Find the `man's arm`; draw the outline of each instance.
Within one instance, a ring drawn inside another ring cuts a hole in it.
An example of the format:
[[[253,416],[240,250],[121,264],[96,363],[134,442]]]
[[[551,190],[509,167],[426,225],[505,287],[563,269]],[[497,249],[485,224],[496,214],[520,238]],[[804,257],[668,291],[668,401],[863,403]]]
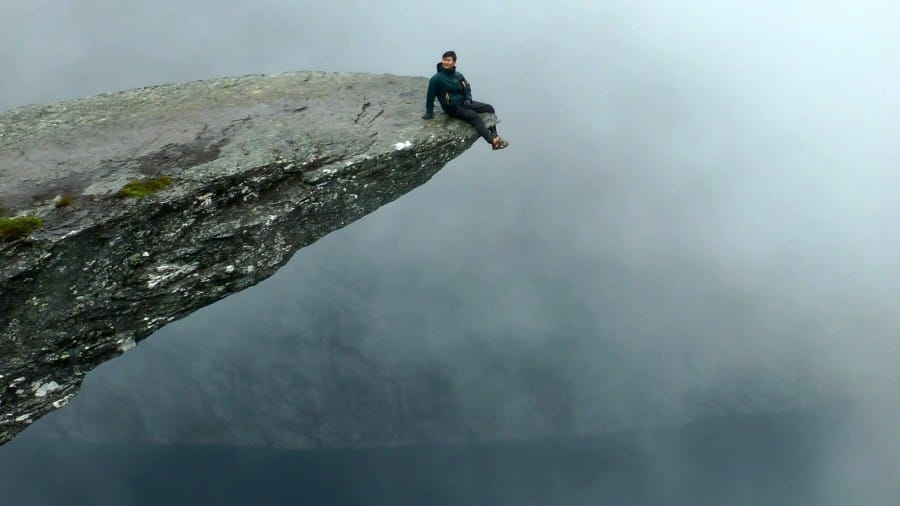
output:
[[[426,112],[422,119],[431,119],[433,116],[433,103],[435,99],[437,91],[437,82],[435,78],[436,77],[432,77],[429,82],[426,99]]]
[[[471,87],[469,82],[465,78],[461,73],[460,75],[460,79],[463,84],[464,90],[464,101],[471,102],[472,100]]]

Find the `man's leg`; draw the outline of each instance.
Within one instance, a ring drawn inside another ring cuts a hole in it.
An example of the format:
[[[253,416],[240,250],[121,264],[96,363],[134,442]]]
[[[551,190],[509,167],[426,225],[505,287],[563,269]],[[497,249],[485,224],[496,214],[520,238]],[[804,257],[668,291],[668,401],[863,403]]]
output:
[[[447,110],[448,115],[464,120],[472,125],[476,130],[488,143],[492,143],[494,135],[487,127],[477,112],[472,109],[460,106],[453,106]]]
[[[494,113],[495,111],[492,105],[475,101],[471,101],[469,108],[478,113]]]
[[[496,113],[492,105],[475,101],[471,101],[469,108],[478,113]],[[499,135],[497,133],[496,125],[490,125],[489,130],[493,136]]]
[[[508,146],[508,142],[504,140],[499,136],[495,125],[493,125],[488,129],[491,135],[490,142],[494,150],[504,149]],[[468,106],[474,113],[494,113],[495,111],[492,105],[484,103],[471,101]]]

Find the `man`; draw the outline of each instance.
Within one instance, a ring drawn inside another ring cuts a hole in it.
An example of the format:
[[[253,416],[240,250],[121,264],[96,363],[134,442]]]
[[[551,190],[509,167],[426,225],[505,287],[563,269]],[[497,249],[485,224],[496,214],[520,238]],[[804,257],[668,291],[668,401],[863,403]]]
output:
[[[446,51],[442,56],[442,61],[437,64],[437,73],[430,79],[426,99],[426,112],[422,119],[428,120],[433,118],[433,103],[436,96],[442,108],[449,116],[461,119],[471,124],[486,141],[496,150],[502,149],[508,146],[508,142],[499,137],[496,130],[496,126],[487,127],[478,113],[495,113],[494,108],[489,104],[472,101],[470,86],[463,75],[456,70],[457,57],[454,51]]]

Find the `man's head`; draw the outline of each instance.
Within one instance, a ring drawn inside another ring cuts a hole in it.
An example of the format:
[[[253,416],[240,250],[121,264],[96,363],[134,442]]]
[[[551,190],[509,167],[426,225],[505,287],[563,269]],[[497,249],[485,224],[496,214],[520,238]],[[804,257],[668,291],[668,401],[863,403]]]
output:
[[[455,51],[445,51],[442,56],[442,64],[443,68],[448,70],[454,68],[456,64],[457,57]]]

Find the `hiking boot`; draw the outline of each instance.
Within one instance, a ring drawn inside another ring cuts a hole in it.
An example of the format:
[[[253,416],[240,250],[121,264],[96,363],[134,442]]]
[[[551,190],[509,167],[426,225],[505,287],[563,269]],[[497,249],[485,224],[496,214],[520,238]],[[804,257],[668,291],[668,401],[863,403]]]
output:
[[[508,142],[504,140],[500,137],[499,136],[495,136],[492,140],[492,149],[494,150],[498,150],[506,148],[508,146]]]

